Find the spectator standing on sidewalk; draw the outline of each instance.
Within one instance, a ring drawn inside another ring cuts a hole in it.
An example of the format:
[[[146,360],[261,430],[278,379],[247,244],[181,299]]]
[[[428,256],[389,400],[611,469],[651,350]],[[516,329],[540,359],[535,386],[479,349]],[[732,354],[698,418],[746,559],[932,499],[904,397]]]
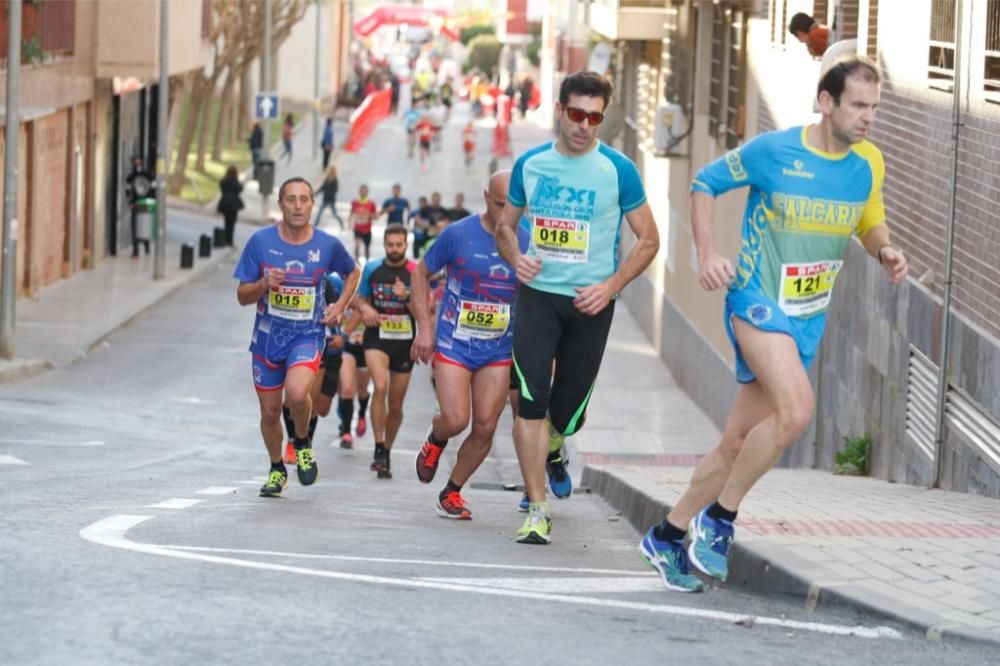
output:
[[[326,170],[326,174],[319,188],[322,196],[322,202],[314,221],[315,226],[320,226],[322,214],[328,207],[339,224],[341,230],[345,230],[345,222],[338,214],[336,208],[336,199],[339,187],[338,173],[335,165],[330,165]]]
[[[323,132],[321,143],[321,148],[323,153],[322,166],[325,171],[328,166],[330,157],[334,148],[334,141],[333,118],[326,118],[326,123]]]
[[[231,165],[227,170],[224,177],[219,183],[220,197],[216,210],[224,216],[224,222],[226,243],[227,247],[234,247],[234,232],[238,214],[245,206],[240,194],[243,188],[236,167]]]
[[[154,176],[144,169],[142,157],[134,156],[132,162],[132,170],[126,179],[126,195],[130,206],[132,243],[133,249],[131,258],[139,258],[139,246],[141,242],[144,246],[145,255],[150,253],[150,238],[139,239],[138,214],[137,204],[139,199],[143,199],[151,194],[153,188]]]
[[[640,554],[661,574],[668,589],[698,592],[703,584],[688,571],[689,562],[707,575],[724,582],[728,573],[728,556],[738,509],[746,495],[812,421],[816,399],[806,371],[818,350],[836,277],[853,233],[895,284],[906,277],[907,263],[902,251],[891,243],[883,201],[884,162],[880,151],[866,139],[880,100],[880,74],[873,60],[855,54],[841,58],[819,81],[817,95],[823,114],[818,124],[762,134],[700,169],[691,186],[691,219],[701,287],[709,291],[727,287],[724,323],[735,352],[736,379],[741,385],[718,444],[697,464],[688,487],[662,523],[649,529],[639,547]],[[741,250],[735,264],[716,253],[711,228],[714,197],[744,185],[750,187],[743,224]],[[685,529],[691,537],[684,549]]]
[[[256,181],[258,177],[258,166],[260,161],[263,148],[263,131],[259,122],[254,122],[250,136],[248,140],[249,147],[251,151],[253,168],[253,177]]]
[[[281,157],[287,157],[287,163],[290,164],[292,157],[293,147],[292,142],[294,131],[294,121],[293,114],[287,114],[283,124],[282,131],[283,152]]]

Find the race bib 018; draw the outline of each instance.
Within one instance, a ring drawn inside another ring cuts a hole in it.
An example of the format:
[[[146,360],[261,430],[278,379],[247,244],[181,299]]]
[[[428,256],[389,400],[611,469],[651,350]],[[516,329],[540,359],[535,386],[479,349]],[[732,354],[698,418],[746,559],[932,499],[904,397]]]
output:
[[[782,264],[781,280],[778,304],[786,315],[796,317],[810,315],[822,311],[828,306],[836,277],[844,261],[836,260],[797,264]]]
[[[589,252],[590,226],[588,222],[540,217],[536,216],[533,223],[532,240],[536,256],[555,261],[569,263],[585,263],[588,259]]]
[[[304,321],[312,319],[315,304],[316,290],[315,286],[291,286],[281,285],[271,289],[268,294],[268,314],[284,319],[298,321]]]
[[[455,337],[461,339],[496,339],[501,337],[506,333],[510,320],[510,308],[509,304],[475,302],[476,301],[461,301],[455,332]]]

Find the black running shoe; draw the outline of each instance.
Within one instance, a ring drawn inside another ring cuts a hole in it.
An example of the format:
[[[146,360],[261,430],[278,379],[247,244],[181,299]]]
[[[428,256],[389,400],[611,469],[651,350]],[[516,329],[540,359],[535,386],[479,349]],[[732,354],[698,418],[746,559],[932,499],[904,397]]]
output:
[[[269,474],[267,482],[261,488],[259,494],[262,497],[280,497],[283,490],[288,484],[288,476],[286,471],[282,470],[276,470],[272,469]]]
[[[296,449],[297,457],[297,475],[301,484],[305,486],[311,485],[318,479],[318,467],[315,461],[314,450],[310,446]]]
[[[377,478],[382,479],[391,479],[390,460],[388,451],[376,452],[374,459],[372,463],[371,469],[377,472]]]

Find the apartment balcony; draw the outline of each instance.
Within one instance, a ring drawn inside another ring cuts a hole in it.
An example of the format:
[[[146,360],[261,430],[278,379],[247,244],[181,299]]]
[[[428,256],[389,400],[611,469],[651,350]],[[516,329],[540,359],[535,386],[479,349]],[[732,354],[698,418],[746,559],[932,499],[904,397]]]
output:
[[[666,0],[594,0],[589,7],[589,25],[590,29],[611,40],[659,40],[666,36],[665,23]]]

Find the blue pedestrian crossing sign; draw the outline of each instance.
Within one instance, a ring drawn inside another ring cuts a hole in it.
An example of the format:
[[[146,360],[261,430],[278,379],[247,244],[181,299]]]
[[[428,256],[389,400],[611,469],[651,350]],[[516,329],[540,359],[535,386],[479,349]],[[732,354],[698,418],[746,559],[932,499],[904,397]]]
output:
[[[264,92],[255,94],[254,118],[257,120],[277,119],[280,115],[280,100],[277,93]]]

